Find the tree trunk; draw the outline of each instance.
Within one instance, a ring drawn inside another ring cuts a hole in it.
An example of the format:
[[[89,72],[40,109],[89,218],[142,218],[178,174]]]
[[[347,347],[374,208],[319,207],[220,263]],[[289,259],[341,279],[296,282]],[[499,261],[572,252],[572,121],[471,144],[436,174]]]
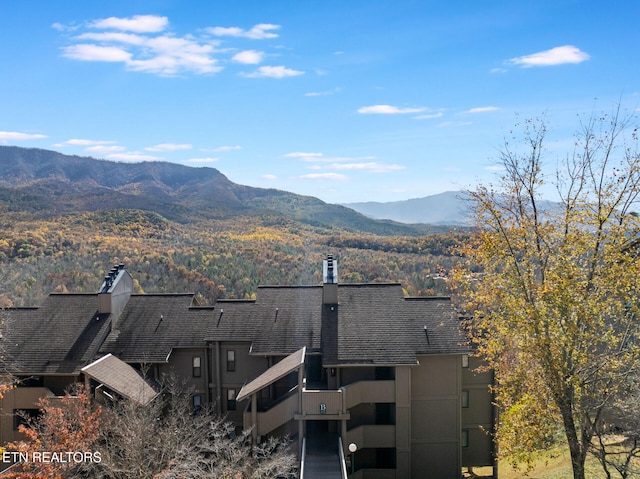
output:
[[[579,439],[577,430],[571,407],[569,401],[569,405],[565,404],[560,407],[560,411],[563,419],[563,424],[566,437],[570,452],[573,474],[573,479],[585,479],[585,470],[586,448]]]

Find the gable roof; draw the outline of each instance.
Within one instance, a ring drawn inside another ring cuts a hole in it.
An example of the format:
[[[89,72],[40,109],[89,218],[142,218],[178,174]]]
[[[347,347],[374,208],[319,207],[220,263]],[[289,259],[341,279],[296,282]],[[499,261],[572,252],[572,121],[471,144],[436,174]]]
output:
[[[305,346],[309,352],[321,352],[322,300],[322,286],[263,286],[258,288],[255,305],[249,319],[251,323],[260,325],[259,334],[255,336],[252,346],[252,354],[278,355],[289,354]]]
[[[100,349],[103,354],[112,353],[125,362],[136,363],[151,363],[166,362],[173,348],[184,347],[202,347],[206,345],[204,335],[212,316],[209,308],[191,308],[193,294],[137,294],[131,296],[113,329]]]
[[[306,349],[304,347],[299,350],[291,354],[277,363],[253,380],[242,387],[236,398],[239,401],[282,378],[295,370],[303,366],[305,361]]]
[[[45,300],[42,306],[38,308],[7,309],[2,312],[4,324],[2,340],[3,352],[7,369],[15,374],[77,374],[82,366],[93,358],[109,330],[111,318],[109,314],[97,314],[97,294],[51,294]]]
[[[338,287],[338,305],[325,307],[325,317],[323,327],[323,334],[327,335],[325,342],[328,349],[323,356],[323,365],[328,366],[347,364],[377,365],[417,364],[416,356],[409,340],[401,285],[397,283],[391,284],[343,284]]]
[[[118,318],[97,312],[97,294],[51,294],[40,308],[12,309],[1,312],[6,322],[3,340],[8,368],[11,372],[29,374],[77,374],[79,369],[95,359],[97,354],[112,354],[129,363],[166,363],[174,348],[205,348],[210,341],[235,341],[251,343],[251,355],[285,356],[304,348],[310,353],[321,353],[324,367],[346,365],[415,365],[422,354],[461,354],[470,350],[463,340],[459,322],[448,298],[404,298],[400,283],[339,284],[337,304],[323,304],[323,286],[260,286],[255,300],[222,300],[210,307],[193,307],[193,294],[131,294]]]
[[[145,405],[152,401],[158,394],[155,388],[147,381],[132,367],[111,354],[107,355],[82,368],[81,371],[95,380],[111,389],[121,396],[125,398],[133,400],[143,405]]]

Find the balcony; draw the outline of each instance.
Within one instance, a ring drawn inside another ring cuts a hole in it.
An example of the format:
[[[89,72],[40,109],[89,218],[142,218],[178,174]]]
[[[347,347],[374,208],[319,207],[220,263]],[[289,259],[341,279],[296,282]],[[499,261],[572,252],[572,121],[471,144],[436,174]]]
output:
[[[343,442],[347,444],[353,443],[357,444],[359,449],[370,448],[392,448],[396,447],[396,429],[394,425],[362,425],[347,431],[347,438]]]
[[[361,381],[347,385],[342,388],[345,394],[345,410],[353,407],[361,403],[395,403],[395,381],[391,380],[377,380],[375,381]]]
[[[257,434],[261,436],[265,435],[292,419],[298,410],[298,388],[296,385],[288,394],[271,406],[268,410],[261,412],[257,412]],[[244,412],[243,417],[243,422],[245,429],[251,427],[251,412],[248,407]]]
[[[343,405],[344,394],[342,390],[310,390],[304,389],[302,396],[302,409],[301,414],[296,415],[296,419],[347,419],[350,418]]]

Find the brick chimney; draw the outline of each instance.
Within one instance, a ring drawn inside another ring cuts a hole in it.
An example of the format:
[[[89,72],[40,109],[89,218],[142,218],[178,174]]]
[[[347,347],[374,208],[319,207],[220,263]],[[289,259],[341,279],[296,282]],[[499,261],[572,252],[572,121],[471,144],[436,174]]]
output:
[[[333,259],[333,255],[327,255],[327,258],[323,262],[323,304],[338,304],[338,276],[337,261]]]
[[[124,309],[133,291],[133,280],[122,264],[114,266],[104,280],[98,294],[98,314],[112,314],[115,322]]]

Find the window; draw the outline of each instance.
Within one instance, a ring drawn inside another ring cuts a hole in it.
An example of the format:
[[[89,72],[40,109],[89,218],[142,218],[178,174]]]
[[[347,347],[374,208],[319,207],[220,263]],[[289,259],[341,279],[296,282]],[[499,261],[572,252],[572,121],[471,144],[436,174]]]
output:
[[[196,413],[200,412],[202,405],[202,397],[200,394],[196,394],[192,397],[194,413]]]
[[[461,400],[461,404],[462,408],[468,408],[469,406],[469,391],[467,390],[462,390]]]
[[[469,355],[465,354],[463,355],[462,356],[462,367],[464,368],[468,368],[469,366]]]
[[[461,439],[461,447],[469,447],[469,430],[465,429],[462,430]]]
[[[192,363],[193,371],[193,378],[197,378],[201,377],[201,357],[199,356],[194,356],[193,359]]]
[[[236,410],[236,390],[234,389],[228,389],[227,392],[227,409],[228,411],[232,411]]]
[[[227,350],[227,371],[232,372],[236,370],[235,355],[235,350]]]

